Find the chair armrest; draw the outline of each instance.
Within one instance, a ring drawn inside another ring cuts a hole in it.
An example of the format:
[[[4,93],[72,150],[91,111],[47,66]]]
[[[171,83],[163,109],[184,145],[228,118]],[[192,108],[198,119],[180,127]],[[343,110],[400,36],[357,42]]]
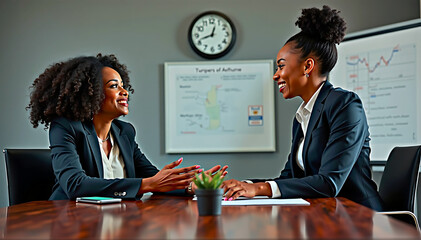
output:
[[[416,227],[417,230],[420,231],[420,229],[417,218],[415,214],[409,211],[386,211],[382,212],[375,212],[378,214],[384,215],[388,215],[397,219],[403,221]]]

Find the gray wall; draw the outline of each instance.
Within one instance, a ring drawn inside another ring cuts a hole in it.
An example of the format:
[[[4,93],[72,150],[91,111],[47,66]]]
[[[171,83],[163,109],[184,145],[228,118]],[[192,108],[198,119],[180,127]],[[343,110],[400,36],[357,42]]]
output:
[[[169,61],[202,61],[190,48],[186,38],[188,27],[193,18],[202,12],[209,10],[219,10],[228,15],[237,27],[238,35],[237,43],[232,52],[219,60],[275,59],[276,54],[288,37],[298,31],[294,24],[302,8],[317,7],[327,4],[342,11],[342,16],[348,21],[348,32],[352,32],[418,18],[420,14],[419,0],[358,0],[346,1],[332,0],[328,1],[312,0],[215,0],[211,1],[195,0],[120,0],[72,0],[1,0],[0,5],[0,48],[0,100],[0,148],[48,148],[48,132],[41,127],[33,129],[28,120],[29,113],[25,110],[29,100],[29,87],[33,81],[46,67],[55,62],[81,55],[94,55],[99,52],[108,54],[113,52],[131,71],[131,76],[135,93],[131,98],[130,113],[124,120],[131,122],[136,126],[138,132],[137,139],[142,149],[155,165],[161,168],[182,155],[166,155],[164,148],[164,92],[163,63]],[[300,103],[300,99],[286,100],[276,93],[276,123],[277,151],[273,153],[184,154],[184,166],[199,164],[206,168],[218,164],[229,164],[229,178],[270,177],[278,175],[284,164],[290,148],[292,119],[297,108]],[[0,207],[7,206],[7,191],[3,158],[0,156]]]

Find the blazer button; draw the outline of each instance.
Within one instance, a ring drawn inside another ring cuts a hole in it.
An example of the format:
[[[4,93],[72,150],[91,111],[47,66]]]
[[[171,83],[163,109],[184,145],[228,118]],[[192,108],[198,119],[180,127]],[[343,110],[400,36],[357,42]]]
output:
[[[126,192],[122,192],[122,196],[126,196]]]
[[[114,196],[119,196],[119,194],[120,193],[116,192],[115,191]]]

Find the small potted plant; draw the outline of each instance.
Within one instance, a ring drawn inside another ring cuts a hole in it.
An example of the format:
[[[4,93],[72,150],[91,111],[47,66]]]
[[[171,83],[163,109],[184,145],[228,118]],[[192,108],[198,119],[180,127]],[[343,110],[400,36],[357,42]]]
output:
[[[196,175],[193,181],[196,184],[197,188],[195,191],[197,198],[198,210],[200,216],[213,215],[221,215],[221,205],[223,190],[220,186],[221,186],[224,177],[221,177],[223,171],[218,171],[215,175],[211,176],[203,172],[201,175]]]

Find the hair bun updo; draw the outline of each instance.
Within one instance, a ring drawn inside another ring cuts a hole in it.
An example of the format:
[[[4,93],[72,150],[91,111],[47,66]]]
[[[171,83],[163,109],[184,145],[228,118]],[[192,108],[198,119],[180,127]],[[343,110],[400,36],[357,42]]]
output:
[[[340,11],[332,9],[328,6],[324,5],[322,9],[314,8],[303,9],[302,14],[298,19],[295,24],[302,30],[303,34],[316,38],[322,41],[338,44],[342,41],[345,35],[346,24],[343,18],[339,16]]]

